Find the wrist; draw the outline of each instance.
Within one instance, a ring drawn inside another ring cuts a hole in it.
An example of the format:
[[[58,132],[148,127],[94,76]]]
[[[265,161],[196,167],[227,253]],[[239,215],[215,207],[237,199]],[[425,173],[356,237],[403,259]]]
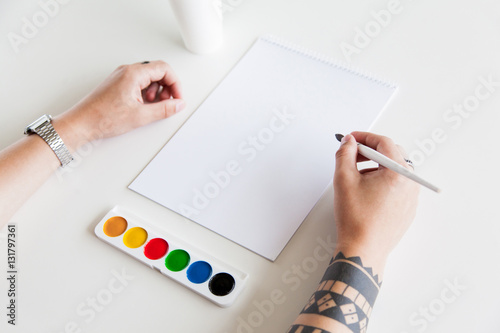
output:
[[[81,147],[92,140],[89,134],[89,132],[84,125],[84,122],[78,118],[77,112],[74,112],[74,109],[62,114],[62,115],[55,117],[53,121],[53,125],[55,129],[61,137],[70,152],[74,153],[76,151]]]
[[[334,253],[334,258],[340,251],[346,258],[353,257],[359,257],[362,262],[364,267],[368,267],[372,269],[374,275],[378,275],[380,281],[382,281],[383,273],[385,268],[387,257],[388,255],[379,249],[360,244],[351,243],[348,244],[338,243]]]

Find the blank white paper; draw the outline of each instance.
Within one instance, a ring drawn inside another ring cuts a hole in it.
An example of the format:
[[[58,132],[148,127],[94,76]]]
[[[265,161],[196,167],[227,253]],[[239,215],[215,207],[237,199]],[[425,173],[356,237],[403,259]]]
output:
[[[395,92],[394,86],[342,67],[319,55],[290,46],[271,37],[264,37],[257,41],[227,76],[133,182],[129,188],[270,260],[274,261],[318,200],[333,177],[334,167],[334,155],[339,146],[334,133],[347,133],[353,130],[367,130]]]

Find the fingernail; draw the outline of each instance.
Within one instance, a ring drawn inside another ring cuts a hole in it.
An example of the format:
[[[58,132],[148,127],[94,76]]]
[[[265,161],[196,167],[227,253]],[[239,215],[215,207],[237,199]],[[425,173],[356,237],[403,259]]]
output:
[[[348,142],[349,142],[352,136],[353,135],[347,134],[349,135],[346,135],[342,138],[341,143],[341,145],[343,145]]]
[[[181,101],[176,104],[176,108],[175,112],[177,113],[181,111],[185,108],[186,104],[184,101]]]

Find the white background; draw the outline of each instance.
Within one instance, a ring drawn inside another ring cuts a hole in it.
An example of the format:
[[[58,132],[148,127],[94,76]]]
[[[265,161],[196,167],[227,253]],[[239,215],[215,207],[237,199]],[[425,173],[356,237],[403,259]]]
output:
[[[371,42],[347,59],[340,45],[354,45],[358,29],[377,26],[371,13],[386,9],[389,1],[274,0],[225,1],[225,44],[216,54],[197,56],[185,50],[167,1],[71,0],[16,52],[8,40],[9,32],[20,34],[24,16],[29,20],[42,9],[37,1],[4,0],[0,4],[0,43],[1,149],[21,138],[24,126],[45,112],[56,116],[74,104],[121,64],[162,58],[170,63],[182,80],[188,106],[181,114],[80,151],[83,158],[70,173],[54,175],[11,220],[18,225],[18,327],[7,325],[6,309],[0,311],[1,332],[64,332],[67,324],[73,322],[81,332],[285,332],[316,286],[328,261],[318,261],[318,239],[335,238],[331,190],[327,191],[274,264],[126,189],[129,184],[261,34],[273,34],[396,81],[401,89],[373,130],[392,137],[419,161],[418,172],[444,189],[439,196],[423,188],[417,219],[388,262],[385,281],[370,323],[369,332],[498,332],[499,257],[497,195],[499,157],[495,150],[499,120],[500,86],[457,126],[442,119],[448,109],[472,100],[482,77],[500,81],[500,3],[492,1],[400,0],[399,10],[384,27],[372,34]],[[170,230],[252,275],[248,285],[232,308],[222,309],[97,239],[92,230],[100,218],[118,202],[148,218],[159,228]],[[80,316],[76,311],[105,290],[117,271],[135,277],[95,315]],[[6,275],[5,230],[0,237],[2,277]],[[446,139],[432,145],[428,141],[436,127],[441,129]],[[6,304],[6,278],[0,278],[1,304]],[[274,290],[283,291],[280,304],[270,304]],[[462,289],[450,291],[448,284],[459,284]],[[425,152],[419,146],[426,142]]]

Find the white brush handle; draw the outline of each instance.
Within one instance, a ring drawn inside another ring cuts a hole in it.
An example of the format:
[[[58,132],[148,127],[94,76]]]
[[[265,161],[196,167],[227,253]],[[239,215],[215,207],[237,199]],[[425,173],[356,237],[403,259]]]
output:
[[[441,189],[423,179],[408,169],[389,158],[375,150],[362,144],[357,143],[358,147],[358,152],[365,157],[379,164],[412,180],[438,193],[441,192]]]

